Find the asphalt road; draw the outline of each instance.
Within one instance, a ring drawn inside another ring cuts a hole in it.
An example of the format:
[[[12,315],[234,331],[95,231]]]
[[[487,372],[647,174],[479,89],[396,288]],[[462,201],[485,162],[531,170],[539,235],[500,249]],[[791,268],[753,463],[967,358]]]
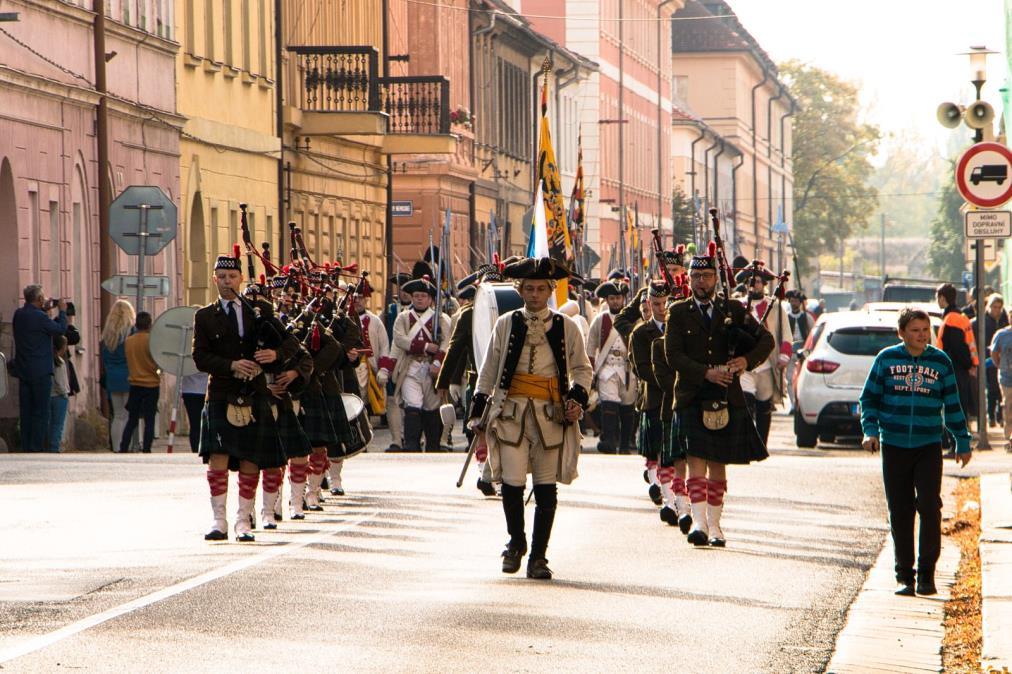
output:
[[[731,468],[724,521],[727,549],[695,549],[673,528],[662,524],[646,494],[640,457],[584,454],[578,481],[560,489],[560,506],[548,556],[556,577],[547,582],[500,574],[498,555],[506,538],[499,500],[483,498],[474,488],[474,470],[462,490],[453,487],[464,455],[394,455],[371,453],[352,459],[344,470],[347,498],[328,497],[324,512],[258,535],[256,544],[206,543],[201,538],[210,521],[204,468],[192,455],[0,455],[0,630],[0,668],[5,672],[130,672],[309,671],[320,668],[360,671],[548,671],[813,672],[825,667],[848,606],[880,549],[886,530],[878,460],[854,448],[795,450],[787,418],[775,418],[772,458],[758,465]],[[234,478],[230,486],[230,518],[236,493]]]

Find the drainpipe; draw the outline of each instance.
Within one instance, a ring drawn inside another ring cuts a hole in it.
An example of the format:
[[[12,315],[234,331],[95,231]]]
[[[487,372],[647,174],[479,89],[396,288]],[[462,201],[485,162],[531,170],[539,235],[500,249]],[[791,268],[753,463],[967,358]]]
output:
[[[279,156],[277,166],[277,213],[276,220],[279,240],[274,246],[279,266],[284,263],[287,247],[285,243],[285,233],[287,229],[288,214],[285,208],[285,161],[284,126],[283,59],[284,42],[283,37],[283,13],[282,0],[275,0],[274,5],[275,23],[274,30],[275,52],[275,113],[276,134],[279,141]]]
[[[393,162],[392,155],[388,153],[386,157],[386,193],[385,226],[384,238],[386,250],[385,275],[389,278],[394,269],[394,247],[393,243],[394,233],[392,204],[393,198]],[[390,77],[389,16],[389,0],[382,0],[382,40],[383,44],[382,61],[383,77]],[[389,306],[395,301],[393,284],[387,283],[386,288],[385,306]],[[392,325],[387,327],[392,330]]]
[[[716,136],[713,143],[704,152],[704,165],[703,169],[704,177],[704,213],[708,213],[713,204],[710,198],[709,173],[709,153],[721,143],[720,139]],[[700,230],[707,231],[708,224],[705,215]],[[704,235],[701,239],[705,240],[710,237]]]
[[[740,248],[737,235],[738,216],[737,199],[737,188],[736,175],[738,170],[743,166],[745,159],[744,153],[741,153],[738,158],[739,160],[737,164],[733,166],[731,175],[732,183],[731,187],[732,191],[732,210],[734,222],[734,233],[732,247],[735,255],[740,254]]]
[[[499,116],[492,113],[491,117],[495,120],[491,125],[492,137],[491,142],[488,146],[492,152],[492,161],[493,175],[498,176],[498,132]],[[489,39],[487,66],[485,70],[485,76],[489,79],[494,81],[495,77],[494,72],[496,68],[496,35],[492,34]],[[496,23],[498,12],[493,10],[490,14],[490,22],[488,26],[474,32],[475,44],[477,46],[478,40],[494,30]],[[496,216],[501,215],[500,207],[501,195],[498,178],[493,181],[496,186]],[[497,87],[489,87],[487,97],[490,103],[490,110],[494,111],[496,109],[494,96],[497,91]],[[472,81],[475,76],[472,70]]]
[[[772,111],[774,102],[782,98],[785,93],[784,87],[778,83],[778,91],[776,97],[771,97],[768,101],[767,124],[767,139],[768,174],[767,178],[768,192],[768,224],[771,228],[773,224],[773,200],[772,183],[773,179],[772,160],[772,154],[773,150],[772,141]]]
[[[705,137],[705,127],[700,126],[698,130],[700,135],[690,144],[690,194],[688,195],[692,204],[692,214],[693,234],[696,238],[697,228],[696,222],[697,210],[695,203],[696,193],[696,172],[695,145]],[[698,239],[695,243],[699,244]]]
[[[754,232],[756,253],[758,252],[759,240],[758,199],[757,188],[758,190],[757,175],[757,131],[756,126],[757,118],[756,95],[757,91],[769,80],[769,74],[767,69],[763,67],[763,77],[751,90],[751,112],[752,146],[753,202],[753,215],[754,221],[753,226]]]
[[[662,145],[663,137],[662,133],[663,123],[662,106],[661,102],[662,96],[662,68],[664,52],[662,42],[663,34],[661,20],[661,9],[675,0],[664,0],[657,5],[656,35],[658,56],[656,85],[657,99],[657,170],[658,228],[660,228],[663,215],[664,198],[663,179],[664,174],[663,167],[664,157],[662,151]],[[674,242],[674,219],[672,219],[672,242]],[[669,49],[669,61],[672,56]]]
[[[780,118],[780,143],[781,165],[781,199],[785,222],[788,221],[787,207],[786,202],[786,163],[785,146],[784,123],[785,119],[794,115],[797,110],[797,103],[792,99],[790,99],[790,109]]]
[[[720,149],[714,156],[713,174],[714,178],[714,185],[713,192],[714,196],[713,201],[713,207],[719,209],[719,157],[725,152],[725,143],[722,138],[720,141]]]
[[[99,96],[96,112],[96,157],[98,164],[97,174],[100,256],[99,264],[100,278],[104,280],[111,277],[114,271],[113,256],[110,234],[110,205],[113,200],[109,161],[108,111],[106,70],[105,29],[105,9],[103,0],[95,0],[93,7],[95,14],[93,30],[93,43],[95,67],[95,89]],[[107,292],[100,292],[100,310],[103,317],[107,315],[112,305],[112,295]]]

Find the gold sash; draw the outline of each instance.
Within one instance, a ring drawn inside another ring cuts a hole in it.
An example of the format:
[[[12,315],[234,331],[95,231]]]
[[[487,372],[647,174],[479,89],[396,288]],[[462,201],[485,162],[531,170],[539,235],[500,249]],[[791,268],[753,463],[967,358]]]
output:
[[[537,375],[516,373],[513,377],[508,394],[509,396],[522,397],[557,402],[561,402],[561,395],[558,377],[545,377]]]

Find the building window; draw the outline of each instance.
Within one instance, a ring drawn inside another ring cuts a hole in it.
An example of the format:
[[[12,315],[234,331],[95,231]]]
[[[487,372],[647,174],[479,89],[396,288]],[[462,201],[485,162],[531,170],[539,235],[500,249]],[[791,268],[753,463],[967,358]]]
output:
[[[258,66],[260,75],[267,76],[269,72],[267,50],[267,16],[265,0],[258,0],[258,57],[259,61]]]
[[[211,234],[212,255],[216,256],[223,253],[221,242],[221,235],[219,229],[219,210],[217,206],[212,206],[210,210]]]
[[[51,290],[52,296],[57,297],[61,295],[62,280],[61,243],[59,212],[59,203],[56,201],[49,201],[50,237],[50,250]]]
[[[204,0],[205,14],[204,21],[205,25],[204,32],[204,42],[205,56],[213,61],[215,57],[214,34],[215,36],[214,21],[214,4],[212,0]]]
[[[273,238],[274,234],[273,227],[273,216],[269,215],[266,215],[265,222],[265,235],[264,242],[266,242],[270,245],[271,249],[274,249],[276,245]],[[276,262],[277,258],[276,253],[273,257],[272,262]]]
[[[239,242],[239,215],[237,210],[230,208],[229,213],[229,238],[226,243],[229,255],[232,251],[232,244]]]
[[[184,46],[186,53],[195,54],[195,5],[196,0],[185,0],[184,11]],[[128,22],[127,11],[124,8],[124,22]]]
[[[250,0],[241,0],[241,33],[242,69],[247,72],[251,72],[251,35]]]
[[[30,225],[29,234],[32,240],[32,271],[34,283],[41,283],[41,234],[39,230],[39,200],[37,191],[30,191],[29,194]]]
[[[233,31],[233,10],[231,0],[223,0],[223,15],[222,19],[223,35],[223,62],[230,66],[234,64]]]

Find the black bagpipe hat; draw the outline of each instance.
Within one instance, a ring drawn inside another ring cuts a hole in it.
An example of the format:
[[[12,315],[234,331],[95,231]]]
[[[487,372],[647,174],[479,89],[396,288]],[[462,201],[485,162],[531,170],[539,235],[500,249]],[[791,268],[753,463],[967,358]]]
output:
[[[563,262],[549,257],[541,257],[537,258],[529,257],[507,265],[503,271],[503,276],[510,279],[559,280],[570,278],[573,274]]]
[[[228,270],[236,270],[241,272],[240,255],[240,248],[238,244],[233,245],[233,255],[219,255],[216,260],[214,267],[214,270],[219,270],[223,269]]]
[[[659,298],[667,297],[672,294],[672,290],[664,280],[655,280],[650,283],[648,294],[650,297]]]

